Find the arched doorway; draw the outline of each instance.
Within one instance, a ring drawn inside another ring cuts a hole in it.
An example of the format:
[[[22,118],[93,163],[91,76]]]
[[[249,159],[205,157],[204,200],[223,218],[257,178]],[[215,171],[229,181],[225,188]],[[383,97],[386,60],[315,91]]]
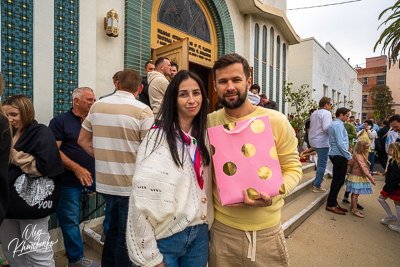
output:
[[[214,110],[214,105],[218,100],[212,84],[212,73],[211,69],[215,60],[217,59],[218,51],[217,37],[215,28],[211,14],[205,4],[202,0],[154,0],[152,8],[151,41],[151,48],[153,60],[161,56],[167,57],[172,61],[178,64],[180,70],[185,69],[191,70],[197,73],[202,79],[205,86],[206,86],[210,103],[210,111]]]

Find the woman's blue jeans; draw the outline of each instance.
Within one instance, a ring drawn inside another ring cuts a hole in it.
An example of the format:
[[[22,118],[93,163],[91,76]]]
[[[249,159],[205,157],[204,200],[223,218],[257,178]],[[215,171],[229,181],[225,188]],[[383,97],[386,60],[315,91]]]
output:
[[[206,267],[208,259],[208,249],[209,243],[208,224],[195,225],[197,226],[188,227],[182,231],[164,239],[157,240],[158,247],[163,256],[163,261],[166,267]]]

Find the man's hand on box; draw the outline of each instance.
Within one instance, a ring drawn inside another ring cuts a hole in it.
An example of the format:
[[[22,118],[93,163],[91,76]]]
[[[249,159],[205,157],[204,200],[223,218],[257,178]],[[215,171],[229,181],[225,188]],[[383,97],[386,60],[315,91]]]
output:
[[[263,192],[261,192],[261,198],[256,200],[250,199],[245,189],[244,188],[242,192],[243,194],[243,201],[242,203],[238,203],[227,205],[229,207],[249,206],[252,207],[264,207],[271,206],[272,204],[272,198],[267,194]]]

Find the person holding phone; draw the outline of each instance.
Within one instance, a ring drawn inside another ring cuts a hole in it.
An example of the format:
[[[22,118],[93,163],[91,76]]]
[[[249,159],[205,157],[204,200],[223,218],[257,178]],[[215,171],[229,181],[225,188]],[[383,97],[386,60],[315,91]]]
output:
[[[370,144],[369,149],[368,160],[371,164],[370,167],[370,171],[373,171],[373,169],[375,158],[375,138],[377,138],[377,133],[373,128],[373,122],[370,120],[365,120],[363,125],[364,129],[357,133],[358,138],[359,136],[359,140],[364,140],[368,142]]]

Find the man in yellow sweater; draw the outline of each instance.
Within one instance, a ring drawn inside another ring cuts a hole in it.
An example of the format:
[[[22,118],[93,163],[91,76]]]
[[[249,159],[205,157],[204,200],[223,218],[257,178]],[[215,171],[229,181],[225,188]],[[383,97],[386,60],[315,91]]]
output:
[[[251,84],[250,69],[247,60],[237,54],[227,54],[216,61],[213,67],[214,78],[214,88],[224,109],[208,114],[208,127],[212,127],[255,117],[269,116],[278,155],[282,171],[285,188],[285,194],[271,197],[262,191],[260,199],[254,200],[249,199],[245,190],[243,190],[243,203],[226,206],[222,206],[218,193],[214,173],[213,176],[213,198],[215,213],[215,220],[210,232],[209,267],[262,266],[288,266],[288,255],[285,241],[280,221],[281,209],[284,204],[283,198],[297,186],[302,176],[302,170],[297,149],[297,140],[293,129],[284,115],[277,111],[254,106],[248,101],[247,91]]]

